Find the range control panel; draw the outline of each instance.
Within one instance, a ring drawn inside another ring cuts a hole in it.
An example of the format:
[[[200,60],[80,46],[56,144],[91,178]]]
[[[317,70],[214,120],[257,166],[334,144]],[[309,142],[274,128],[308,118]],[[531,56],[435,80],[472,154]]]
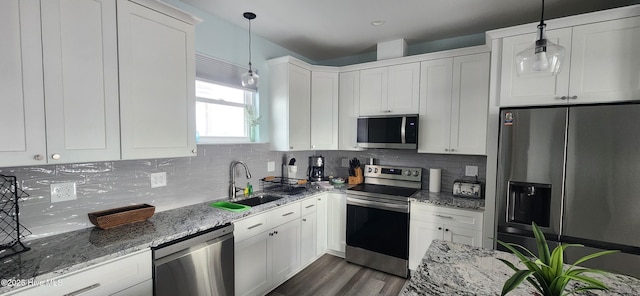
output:
[[[371,165],[365,165],[364,170],[364,177],[379,178],[408,181],[421,182],[422,178],[422,168],[416,167],[401,167],[393,166]]]

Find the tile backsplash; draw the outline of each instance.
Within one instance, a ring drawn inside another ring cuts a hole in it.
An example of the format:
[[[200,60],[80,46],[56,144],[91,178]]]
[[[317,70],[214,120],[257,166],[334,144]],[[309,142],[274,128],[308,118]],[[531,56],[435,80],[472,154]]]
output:
[[[232,145],[198,145],[198,155],[194,157],[100,162],[22,167],[0,167],[0,174],[16,176],[22,189],[30,195],[20,201],[20,222],[32,232],[28,240],[92,226],[86,213],[133,204],[148,203],[154,205],[157,212],[227,197],[230,177],[229,166],[233,160],[241,160],[247,163],[253,178],[246,180],[240,169],[235,170],[237,186],[244,187],[248,181],[258,190],[260,185],[259,178],[270,175],[280,175],[283,159],[287,161],[293,157],[297,159],[298,177],[304,177],[308,163],[308,157],[314,154],[324,155],[326,164],[326,175],[347,176],[347,168],[341,167],[341,160],[356,157],[365,165],[372,156],[381,164],[421,167],[425,169],[423,188],[428,189],[428,168],[442,168],[442,191],[450,191],[453,180],[464,175],[464,165],[477,165],[482,179],[486,170],[486,157],[449,155],[419,154],[414,151],[391,150],[341,151],[315,151],[283,152],[269,151],[269,144],[236,144]],[[50,184],[76,182],[77,200],[50,203]],[[150,188],[150,173],[167,172],[167,186]],[[275,172],[267,172],[267,161],[275,161]]]

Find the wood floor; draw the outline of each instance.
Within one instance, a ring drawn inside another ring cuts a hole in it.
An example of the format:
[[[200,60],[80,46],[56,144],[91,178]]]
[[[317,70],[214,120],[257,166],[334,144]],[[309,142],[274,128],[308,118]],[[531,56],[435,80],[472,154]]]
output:
[[[293,277],[272,291],[268,296],[313,296],[354,295],[360,296],[379,295],[390,295],[394,296],[398,295],[405,283],[405,279],[357,265],[349,263],[343,259],[329,254],[325,254],[313,263]]]

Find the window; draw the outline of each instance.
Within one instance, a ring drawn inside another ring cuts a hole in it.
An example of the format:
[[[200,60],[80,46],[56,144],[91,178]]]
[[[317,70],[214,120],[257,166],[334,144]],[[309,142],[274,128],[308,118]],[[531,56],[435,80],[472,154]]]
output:
[[[246,69],[218,60],[196,54],[196,83],[195,87],[196,99],[196,130],[199,137],[198,143],[248,142],[249,142],[251,130],[248,123],[248,115],[257,109],[257,94],[256,89],[249,89],[241,87],[240,76]]]

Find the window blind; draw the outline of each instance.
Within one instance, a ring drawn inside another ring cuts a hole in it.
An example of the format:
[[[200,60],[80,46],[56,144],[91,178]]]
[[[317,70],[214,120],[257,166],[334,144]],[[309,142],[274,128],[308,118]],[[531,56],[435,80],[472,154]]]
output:
[[[257,87],[248,87],[242,86],[241,79],[242,74],[248,71],[248,69],[228,62],[217,59],[198,53],[196,53],[196,75],[197,79],[204,80],[215,83],[254,92],[257,92]],[[252,69],[257,73],[257,69]]]

